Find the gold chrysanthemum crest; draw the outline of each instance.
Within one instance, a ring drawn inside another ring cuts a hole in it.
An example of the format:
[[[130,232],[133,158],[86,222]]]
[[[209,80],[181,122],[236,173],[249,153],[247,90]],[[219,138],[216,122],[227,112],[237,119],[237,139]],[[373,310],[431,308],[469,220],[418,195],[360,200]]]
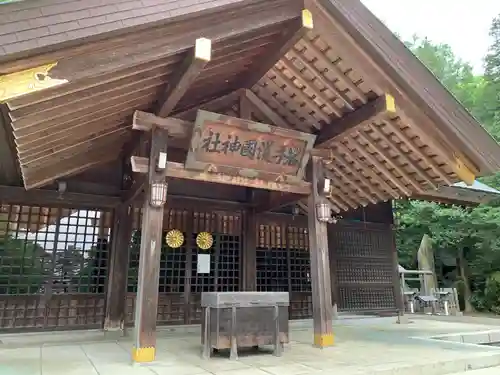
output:
[[[182,232],[176,229],[174,229],[169,231],[166,235],[165,240],[166,238],[166,244],[173,249],[178,248],[182,246],[184,242],[184,236]]]
[[[197,235],[196,239],[196,243],[199,248],[203,250],[207,250],[211,248],[213,244],[213,238],[211,234],[207,232],[201,232]]]

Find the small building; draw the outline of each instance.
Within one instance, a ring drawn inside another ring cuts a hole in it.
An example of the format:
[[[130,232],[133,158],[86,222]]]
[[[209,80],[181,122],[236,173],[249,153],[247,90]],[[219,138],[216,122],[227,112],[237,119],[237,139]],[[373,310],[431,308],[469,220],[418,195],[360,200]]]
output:
[[[477,177],[500,171],[500,146],[412,54],[359,0],[218,0],[140,1],[110,0],[105,2],[40,0],[0,5],[0,228],[0,331],[101,328],[118,334],[135,324],[136,345],[132,354],[138,362],[154,359],[156,325],[199,324],[201,316],[200,294],[207,291],[286,291],[290,293],[290,319],[314,318],[315,342],[319,347],[333,344],[332,318],[335,311],[397,313],[402,311],[393,229],[391,200],[409,197],[435,198],[446,187],[461,182],[471,186]],[[198,254],[210,254],[210,263],[198,270]]]

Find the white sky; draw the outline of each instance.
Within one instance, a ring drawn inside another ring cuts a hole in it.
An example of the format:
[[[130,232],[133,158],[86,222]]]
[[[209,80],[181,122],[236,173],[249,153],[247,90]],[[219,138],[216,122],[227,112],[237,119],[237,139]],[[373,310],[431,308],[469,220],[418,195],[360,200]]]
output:
[[[452,48],[456,55],[472,64],[479,73],[483,70],[483,58],[486,53],[490,43],[489,28],[494,17],[500,14],[500,0],[361,0],[365,5],[384,22],[392,31],[397,33],[404,39],[410,39],[413,34],[428,38],[437,43],[448,43]]]

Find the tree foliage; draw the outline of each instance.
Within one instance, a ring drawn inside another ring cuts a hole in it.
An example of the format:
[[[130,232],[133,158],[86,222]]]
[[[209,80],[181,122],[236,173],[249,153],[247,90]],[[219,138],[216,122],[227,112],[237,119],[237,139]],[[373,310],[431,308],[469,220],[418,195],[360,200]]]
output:
[[[430,202],[408,201],[399,201],[395,206],[398,217],[398,230],[396,236],[401,264],[409,268],[416,268],[416,255],[421,239],[425,233],[432,238],[436,261],[437,272],[441,285],[458,287],[461,291],[466,286],[470,288],[472,295],[469,302],[478,310],[500,313],[500,205],[496,203],[482,205],[475,207],[446,206]],[[447,88],[486,128],[496,139],[500,141],[500,16],[494,20],[491,29],[493,42],[485,59],[485,75],[476,75],[471,65],[456,56],[449,45],[433,43],[426,38],[415,37],[406,44],[412,51]],[[481,180],[494,188],[500,189],[500,173]],[[466,267],[459,266],[461,259]]]

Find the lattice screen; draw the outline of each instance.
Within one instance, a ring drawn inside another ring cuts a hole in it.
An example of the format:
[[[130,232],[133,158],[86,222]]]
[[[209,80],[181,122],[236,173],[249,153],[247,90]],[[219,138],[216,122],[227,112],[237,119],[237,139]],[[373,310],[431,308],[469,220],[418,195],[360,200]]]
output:
[[[76,208],[64,208],[10,205],[3,205],[0,209],[0,328],[7,329],[75,327],[91,327],[102,324],[104,317],[104,298],[108,269],[108,254],[110,230],[112,219],[111,212],[92,210],[80,210]]]
[[[329,234],[330,256],[334,257],[335,267],[334,275],[338,287],[339,297],[338,306],[340,311],[396,311],[395,285],[394,280],[396,276],[393,254],[393,236],[392,229],[387,225],[365,223],[358,225],[333,225]]]

